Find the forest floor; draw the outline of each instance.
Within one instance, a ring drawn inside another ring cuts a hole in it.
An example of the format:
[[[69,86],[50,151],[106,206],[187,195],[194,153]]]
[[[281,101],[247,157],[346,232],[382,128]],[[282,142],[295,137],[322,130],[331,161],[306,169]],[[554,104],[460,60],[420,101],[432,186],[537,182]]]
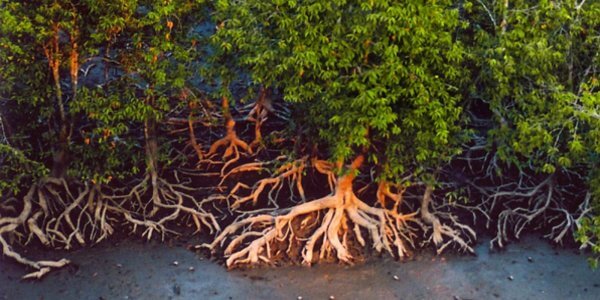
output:
[[[589,269],[585,256],[574,249],[554,248],[545,240],[529,235],[499,252],[491,252],[484,237],[476,247],[476,255],[462,255],[448,254],[436,256],[430,250],[417,253],[407,262],[396,262],[385,256],[352,266],[321,264],[310,268],[294,266],[274,268],[260,268],[228,271],[221,265],[208,259],[204,255],[193,251],[194,241],[165,243],[124,240],[119,243],[103,243],[95,247],[70,252],[65,256],[72,260],[73,265],[53,272],[40,281],[21,281],[20,277],[25,273],[23,267],[5,258],[0,258],[0,299],[255,299],[330,299],[331,295],[337,299],[598,299],[600,292],[600,272]],[[30,256],[59,255],[60,253],[34,252],[30,251]]]

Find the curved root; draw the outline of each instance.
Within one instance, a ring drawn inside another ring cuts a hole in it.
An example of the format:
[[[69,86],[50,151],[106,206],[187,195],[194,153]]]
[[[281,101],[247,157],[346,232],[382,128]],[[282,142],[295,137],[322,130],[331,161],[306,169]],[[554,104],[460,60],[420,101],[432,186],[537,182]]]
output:
[[[267,120],[267,116],[269,112],[273,110],[270,99],[266,95],[265,89],[262,86],[259,91],[259,96],[250,112],[247,114],[246,119],[250,121],[255,123],[255,129],[254,127],[255,135],[254,139],[249,145],[251,149],[255,149],[263,144],[261,128],[263,123]]]
[[[535,219],[549,210],[552,204],[556,202],[553,197],[554,191],[554,186],[552,183],[552,176],[549,176],[548,178],[536,186],[532,188],[526,193],[522,193],[514,191],[510,193],[503,192],[499,192],[492,196],[495,198],[506,196],[530,198],[531,207],[527,208],[521,207],[513,208],[509,208],[507,203],[505,209],[498,214],[496,236],[490,242],[490,249],[497,245],[502,248],[509,239],[511,232],[518,239],[523,230]],[[555,242],[560,242],[566,233],[566,228],[574,228],[574,223],[569,222],[572,218],[571,214],[564,209],[560,209],[566,216],[565,220],[566,224],[561,232],[555,238]],[[546,193],[538,193],[544,188],[548,188]],[[560,204],[555,205],[560,208]]]
[[[38,279],[49,272],[53,268],[60,268],[70,263],[70,261],[64,258],[57,261],[34,261],[26,258],[15,252],[6,240],[5,240],[3,235],[7,233],[13,233],[19,226],[23,226],[31,215],[33,205],[32,204],[32,200],[38,188],[35,184],[29,190],[23,200],[23,208],[17,217],[0,217],[0,243],[2,246],[2,253],[20,263],[38,270],[37,271],[27,274],[22,277],[24,279]]]
[[[211,199],[198,202],[183,190],[188,189],[183,184],[170,184],[162,179],[151,180],[152,176],[149,176],[125,195],[107,195],[101,192],[100,185],[95,184],[90,187],[86,182],[74,193],[73,188],[67,185],[65,179],[45,178],[30,188],[22,201],[23,205],[19,215],[12,217],[0,216],[0,242],[3,254],[14,259],[18,262],[38,270],[26,275],[22,278],[40,278],[52,270],[66,265],[70,262],[65,259],[54,261],[34,261],[23,257],[13,249],[5,238],[5,234],[13,234],[19,238],[19,242],[26,245],[35,238],[45,245],[55,248],[71,249],[76,243],[84,247],[89,242],[97,243],[114,233],[114,223],[124,220],[132,225],[134,231],[140,226],[145,228],[142,236],[150,239],[155,231],[162,233],[164,239],[165,233],[177,233],[167,228],[167,222],[178,219],[181,215],[188,216],[194,223],[198,231],[206,226],[212,232],[221,230],[215,217],[203,209],[203,205]],[[142,200],[150,186],[152,189],[153,212],[157,208],[164,212],[161,217],[154,219],[147,209],[148,202]],[[21,237],[27,240],[23,243]],[[190,202],[194,206],[187,206]]]
[[[243,204],[249,202],[255,205],[262,193],[266,190],[270,204],[277,206],[277,200],[280,192],[287,181],[291,197],[294,198],[294,189],[296,190],[302,202],[306,200],[304,189],[302,183],[303,173],[306,167],[307,157],[304,158],[285,163],[276,169],[271,176],[262,179],[258,181],[251,187],[239,182],[234,186],[229,195],[235,200],[231,206],[232,209],[237,209]],[[223,184],[226,179],[231,175],[236,173],[252,171],[260,172],[269,170],[265,168],[266,163],[248,163],[235,168],[230,171],[223,177],[219,186]],[[237,195],[238,192],[245,189],[251,190],[249,194],[245,196],[241,196]],[[281,156],[276,159],[280,161],[287,157]]]
[[[218,140],[211,145],[206,155],[206,159],[202,160],[201,163],[208,163],[210,164],[215,163],[212,159],[218,152],[220,148],[225,147],[222,157],[222,160],[226,162],[221,171],[221,175],[222,177],[228,166],[239,160],[240,156],[240,149],[248,154],[253,154],[252,148],[245,142],[238,137],[235,128],[235,122],[229,110],[229,103],[227,98],[223,96],[222,101],[223,112],[225,120],[226,136]]]
[[[269,262],[273,256],[278,253],[274,246],[279,243],[297,243],[305,240],[301,253],[303,264],[310,265],[315,261],[315,246],[321,242],[319,258],[322,259],[334,252],[338,260],[350,263],[353,258],[349,250],[348,239],[349,228],[348,221],[354,224],[354,234],[357,240],[362,246],[366,246],[361,228],[368,231],[376,251],[380,252],[384,250],[399,257],[405,256],[407,252],[406,242],[412,244],[411,237],[411,229],[407,224],[416,214],[404,215],[381,208],[373,208],[362,201],[353,193],[352,184],[354,176],[352,172],[338,180],[333,194],[320,199],[300,204],[289,209],[276,210],[271,214],[250,215],[229,225],[216,237],[212,243],[202,245],[214,251],[227,244],[224,253],[227,257],[226,264],[230,268],[240,264],[254,264],[260,261]],[[319,213],[325,211],[323,218],[313,222],[315,213]],[[308,237],[297,234],[306,229],[313,232]],[[250,238],[255,238],[246,245],[245,241]],[[286,251],[290,254],[290,246]],[[238,236],[233,235],[239,232]]]
[[[424,193],[421,205],[421,217],[426,223],[432,226],[432,234],[431,238],[436,246],[437,248],[437,253],[439,254],[447,247],[453,243],[455,243],[459,246],[461,250],[475,253],[469,243],[471,239],[476,240],[476,235],[475,231],[466,225],[459,223],[455,217],[451,215],[448,215],[450,220],[458,229],[453,228],[450,225],[442,224],[439,218],[428,210],[432,197],[432,187],[428,185]],[[450,238],[448,241],[444,242],[444,237]],[[466,236],[466,241],[462,236]]]
[[[202,207],[205,201],[197,202],[194,197],[183,191],[188,188],[181,184],[172,184],[161,178],[157,178],[149,175],[144,180],[134,187],[126,197],[120,197],[127,200],[138,203],[139,211],[129,211],[119,206],[112,209],[121,214],[133,225],[133,232],[137,231],[138,226],[145,228],[141,236],[151,240],[154,232],[161,233],[163,241],[166,233],[177,233],[165,227],[167,222],[175,220],[182,214],[188,215],[193,221],[196,227],[196,232],[200,232],[203,226],[209,229],[211,234],[215,231],[220,231],[220,227],[214,215],[206,211]],[[145,202],[141,200],[146,193],[149,185],[152,190],[151,197],[151,201]],[[158,211],[170,211],[168,214],[156,220],[152,220]],[[186,199],[195,204],[195,207],[190,207],[183,205]],[[147,206],[150,203],[154,204],[152,209],[149,213]]]

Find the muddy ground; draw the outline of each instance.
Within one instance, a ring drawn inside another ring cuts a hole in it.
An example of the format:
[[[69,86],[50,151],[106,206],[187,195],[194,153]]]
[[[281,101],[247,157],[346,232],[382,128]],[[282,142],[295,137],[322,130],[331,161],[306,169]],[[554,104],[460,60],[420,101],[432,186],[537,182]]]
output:
[[[5,258],[0,258],[0,299],[264,299],[329,299],[331,295],[337,299],[600,299],[600,271],[589,270],[585,256],[572,249],[554,248],[545,241],[529,235],[516,244],[511,244],[503,252],[491,252],[485,239],[476,247],[477,255],[448,255],[436,256],[428,251],[415,255],[411,261],[397,262],[388,257],[374,258],[363,264],[348,266],[333,264],[318,265],[311,268],[295,267],[265,268],[229,271],[199,254],[187,249],[190,243],[172,246],[153,242],[125,241],[119,244],[108,243],[68,253],[67,257],[73,261],[74,266],[53,272],[39,282],[23,281],[19,279],[24,273],[24,268]]]

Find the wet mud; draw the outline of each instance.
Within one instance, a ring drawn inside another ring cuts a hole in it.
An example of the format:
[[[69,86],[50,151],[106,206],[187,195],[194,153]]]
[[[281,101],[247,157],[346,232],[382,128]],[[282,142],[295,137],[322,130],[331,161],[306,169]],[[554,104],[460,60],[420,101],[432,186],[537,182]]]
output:
[[[498,252],[489,250],[487,240],[483,239],[476,247],[477,255],[446,254],[439,256],[434,255],[433,250],[420,252],[407,261],[399,262],[385,256],[371,258],[366,262],[352,266],[333,264],[320,264],[310,268],[298,266],[236,270],[228,271],[221,265],[192,250],[193,243],[176,246],[161,243],[126,240],[118,244],[108,243],[67,253],[67,257],[73,261],[72,266],[53,272],[40,281],[21,281],[19,277],[26,273],[23,267],[5,258],[0,258],[0,299],[255,299],[346,299],[600,299],[600,272],[589,269],[586,258],[575,249],[555,248],[546,241],[530,235]],[[59,255],[54,253],[29,253],[33,255]]]

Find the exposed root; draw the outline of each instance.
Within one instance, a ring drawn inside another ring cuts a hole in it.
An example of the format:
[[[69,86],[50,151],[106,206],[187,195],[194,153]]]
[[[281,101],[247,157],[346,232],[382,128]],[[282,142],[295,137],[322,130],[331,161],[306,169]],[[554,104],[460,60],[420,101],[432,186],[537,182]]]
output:
[[[381,181],[378,186],[376,197],[378,202],[382,207],[386,207],[386,199],[388,198],[392,200],[394,204],[393,205],[393,211],[398,211],[403,201],[403,194],[407,188],[400,186],[396,186],[397,192],[395,193],[390,190],[393,185],[386,181]]]
[[[353,230],[357,240],[362,246],[366,245],[361,228],[367,230],[372,240],[374,249],[379,252],[386,249],[390,254],[402,257],[407,253],[406,243],[412,243],[411,230],[407,223],[412,220],[415,214],[404,215],[381,208],[373,208],[357,198],[352,189],[354,172],[362,163],[363,157],[359,156],[353,163],[350,172],[338,180],[334,191],[331,195],[312,201],[303,203],[288,209],[275,210],[270,214],[247,215],[228,226],[209,244],[203,245],[213,251],[227,243],[224,253],[227,257],[226,264],[230,268],[240,264],[254,264],[260,261],[269,262],[276,253],[275,245],[280,243],[289,244],[305,241],[301,253],[303,264],[310,265],[315,261],[315,246],[320,242],[319,258],[323,259],[334,252],[338,260],[350,263],[353,259],[348,246],[349,220],[354,226]],[[299,236],[298,233],[307,229],[313,232],[308,236]],[[315,212],[318,216],[320,212],[324,212],[322,220],[315,219]],[[245,244],[246,239],[254,238],[249,244]],[[297,228],[294,227],[294,220],[299,221]],[[290,254],[291,249],[289,245],[286,251]]]
[[[324,160],[320,160],[316,158],[312,158],[314,159],[311,159],[311,166],[315,168],[316,171],[320,173],[326,175],[327,177],[328,184],[331,190],[333,191],[336,183],[336,178],[333,169],[334,169],[334,165],[333,164],[329,162]]]
[[[255,136],[253,141],[249,145],[251,149],[255,149],[263,146],[262,132],[261,131],[262,125],[267,119],[268,113],[273,111],[273,107],[271,103],[270,98],[267,97],[267,93],[262,86],[259,91],[259,96],[254,104],[252,109],[247,115],[246,119],[250,121],[255,123],[255,129],[254,127]]]
[[[228,166],[239,160],[240,156],[240,148],[244,153],[253,154],[251,147],[237,136],[235,129],[235,122],[230,113],[228,99],[223,96],[222,103],[225,120],[226,136],[218,140],[211,145],[205,159],[200,162],[207,163],[216,163],[211,159],[218,154],[219,148],[225,147],[225,150],[222,155],[222,160],[226,162],[222,169],[221,175],[223,175]]]
[[[196,154],[198,161],[202,161],[204,158],[204,154],[201,146],[200,145],[197,141],[195,132],[194,127],[194,123],[193,110],[190,110],[190,112],[188,118],[188,128],[190,144],[191,144],[193,149]]]
[[[431,239],[437,247],[437,253],[440,254],[445,248],[454,243],[458,245],[461,250],[475,253],[469,243],[476,239],[476,234],[474,230],[468,226],[458,222],[456,218],[450,214],[447,215],[450,221],[453,226],[449,225],[443,224],[438,217],[429,211],[429,207],[432,201],[432,196],[433,188],[427,184],[421,204],[421,217],[427,224],[431,226],[432,232]]]
[[[558,243],[562,243],[564,237],[569,233],[575,232],[578,227],[578,221],[589,213],[589,193],[585,196],[577,211],[571,212],[564,207],[564,198],[581,199],[579,195],[559,186],[554,183],[554,175],[550,175],[543,181],[535,185],[527,187],[525,181],[521,180],[518,186],[510,190],[506,187],[486,195],[492,209],[496,203],[502,200],[503,210],[499,213],[496,224],[496,235],[489,244],[492,249],[496,245],[501,248],[513,236],[518,239],[525,228],[535,225],[540,227],[554,223],[550,232],[544,236]]]
[[[221,230],[217,221],[211,213],[204,210],[203,206],[213,199],[197,201],[187,193],[190,189],[181,184],[170,184],[161,178],[156,178],[156,186],[150,183],[152,176],[149,176],[125,195],[110,195],[103,193],[99,185],[95,184],[91,186],[87,184],[80,185],[75,194],[73,187],[68,185],[64,179],[46,178],[31,187],[23,199],[20,213],[13,217],[0,215],[0,242],[3,254],[37,270],[23,277],[39,279],[53,269],[59,268],[69,263],[66,259],[55,261],[34,261],[22,256],[11,248],[12,241],[7,241],[6,236],[17,237],[17,241],[25,245],[36,239],[48,247],[69,249],[76,245],[84,246],[90,243],[98,243],[112,234],[116,223],[132,224],[134,233],[139,226],[144,228],[142,236],[150,239],[154,233],[161,232],[163,240],[166,233],[178,234],[166,226],[168,222],[188,218],[194,222],[197,231],[207,227],[211,233]],[[162,212],[154,217],[148,212],[157,208]],[[147,198],[148,188],[152,188],[152,199]]]
[[[138,226],[145,228],[141,236],[151,240],[154,232],[161,233],[164,240],[166,233],[176,233],[166,227],[166,223],[177,219],[182,215],[188,215],[193,221],[196,227],[196,232],[201,231],[202,227],[208,228],[211,234],[215,231],[219,231],[220,227],[213,214],[204,210],[203,205],[206,201],[196,201],[194,197],[183,191],[191,189],[181,184],[171,184],[160,178],[148,175],[145,179],[134,187],[129,194],[123,197],[113,197],[114,200],[121,199],[120,203],[128,203],[126,202],[137,203],[137,210],[131,211],[124,209],[122,204],[120,204],[112,209],[120,213],[133,225],[133,232],[137,231]],[[149,187],[151,188],[151,201],[145,201],[143,197],[146,195]],[[160,211],[167,214],[155,220],[153,218],[159,210]],[[183,205],[186,198],[190,203],[194,203],[195,207],[190,207]],[[148,204],[152,204],[152,210],[149,211]]]
[[[237,209],[243,204],[249,202],[255,205],[263,192],[268,190],[268,194],[269,203],[278,208],[277,201],[280,192],[287,181],[290,192],[290,197],[294,198],[294,189],[296,190],[302,202],[306,200],[304,189],[302,183],[303,173],[306,167],[307,156],[303,158],[285,163],[279,167],[268,177],[260,180],[250,187],[240,182],[237,183],[229,193],[229,197],[233,197],[234,201],[231,205],[231,209]],[[233,169],[222,178],[220,186],[230,176],[237,173],[250,171],[259,172],[263,171],[271,173],[265,166],[267,163],[250,163],[239,166]],[[239,191],[250,189],[250,194],[244,196],[238,196]],[[277,159],[282,160],[287,157],[282,156]]]
[[[591,212],[593,211],[591,203],[592,196],[592,192],[587,192],[584,200],[581,204],[578,209],[579,216],[575,219],[571,219],[567,218],[565,222],[567,225],[558,224],[562,226],[556,226],[553,228],[553,232],[561,227],[565,227],[565,229],[561,230],[558,236],[557,234],[555,239],[561,238],[568,229],[572,223],[575,225],[575,230],[577,231],[581,230],[583,225],[582,223],[585,218],[591,217]],[[600,247],[597,238],[587,238],[579,241],[583,244],[581,244],[580,249],[584,249],[588,248],[594,249]]]
[[[553,174],[542,176],[533,167],[516,169],[505,165],[495,152],[486,150],[486,142],[484,138],[478,137],[474,146],[468,147],[465,157],[457,158],[468,163],[468,169],[472,174],[461,180],[471,197],[477,197],[482,199],[473,205],[456,205],[473,213],[474,220],[478,214],[484,217],[486,228],[495,227],[495,236],[490,242],[490,248],[503,247],[513,238],[518,239],[526,229],[551,229],[543,236],[557,243],[562,243],[565,237],[572,235],[578,228],[577,221],[590,212],[585,207],[587,197],[582,187],[585,183],[585,179],[575,172],[564,169],[559,169]],[[578,209],[573,209],[573,204],[579,204]],[[504,170],[500,174],[497,170]]]
[[[525,228],[535,225],[542,226],[558,217],[546,217],[552,211],[558,211],[565,216],[564,221],[553,227],[552,232],[545,236],[554,239],[555,243],[561,242],[563,238],[570,229],[574,229],[575,225],[573,215],[563,208],[561,199],[556,199],[557,188],[554,183],[554,175],[550,175],[540,182],[520,171],[517,182],[501,183],[496,183],[493,177],[489,177],[491,182],[496,184],[489,187],[482,187],[469,180],[469,188],[483,196],[483,201],[474,208],[486,216],[486,227],[489,227],[493,220],[491,213],[497,210],[497,205],[502,207],[495,220],[496,235],[490,242],[490,248],[497,246],[502,248],[513,236],[518,239]]]
[[[24,226],[31,214],[33,205],[32,200],[37,190],[38,186],[32,186],[26,195],[23,199],[23,207],[19,215],[15,217],[8,217],[0,216],[0,243],[2,246],[2,253],[20,263],[35,269],[38,271],[27,274],[22,277],[24,279],[39,279],[54,268],[60,268],[70,263],[70,261],[64,258],[57,261],[34,261],[24,257],[12,249],[8,242],[4,239],[4,234],[11,234],[15,232],[19,226]]]
[[[289,120],[290,110],[284,106],[278,105],[274,105],[267,90],[262,87],[259,90],[258,99],[247,108],[251,107],[250,111],[246,114],[246,120],[250,121],[254,123],[254,140],[249,145],[251,149],[255,149],[257,152],[264,148],[264,144],[262,132],[262,126],[267,120],[269,115],[273,115],[281,120],[285,121]],[[273,139],[272,142],[279,142],[283,139]],[[274,134],[277,132],[273,132],[270,134]]]
[[[190,156],[187,152],[188,148],[191,146],[193,154],[197,158],[198,162],[202,161],[204,158],[204,153],[201,145],[198,141],[195,130],[195,126],[199,123],[207,127],[211,125],[207,118],[212,118],[212,115],[206,107],[207,105],[197,97],[193,91],[187,88],[183,88],[180,92],[179,97],[181,101],[187,101],[189,112],[187,114],[187,118],[181,118],[173,117],[169,118],[164,122],[166,124],[174,126],[175,128],[169,130],[169,133],[173,135],[178,134],[186,131],[188,135],[188,141],[181,151],[186,153],[186,159]],[[178,115],[184,115],[185,111],[179,111]],[[210,103],[207,100],[206,103]]]

